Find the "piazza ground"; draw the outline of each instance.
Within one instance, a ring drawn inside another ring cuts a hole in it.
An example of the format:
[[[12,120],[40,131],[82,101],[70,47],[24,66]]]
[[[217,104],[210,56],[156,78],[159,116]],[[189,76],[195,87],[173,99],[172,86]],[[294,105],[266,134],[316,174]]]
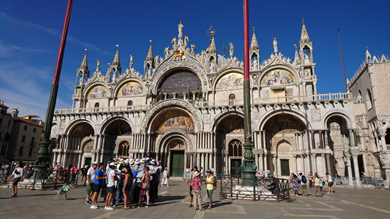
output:
[[[57,191],[51,190],[44,191],[20,189],[17,198],[8,198],[11,194],[11,189],[0,189],[0,219],[23,218],[56,218],[60,219],[79,218],[93,218],[97,219],[110,218],[149,218],[153,219],[162,218],[271,218],[301,217],[310,218],[390,218],[390,191],[386,190],[344,188],[336,186],[334,194],[326,194],[322,197],[316,197],[312,196],[314,189],[308,189],[309,197],[297,197],[293,196],[293,202],[282,202],[231,200],[225,199],[220,201],[218,189],[214,192],[215,208],[201,212],[188,207],[189,203],[189,197],[186,183],[182,180],[174,179],[170,179],[170,187],[160,187],[159,191],[160,195],[158,199],[150,208],[144,208],[124,210],[120,209],[121,205],[113,211],[107,211],[102,208],[97,210],[89,209],[90,205],[85,204],[85,186],[80,186],[71,190],[68,194],[68,200],[54,200]],[[205,189],[203,187],[202,200],[205,202],[207,198]],[[98,205],[104,206],[103,199],[99,198]]]

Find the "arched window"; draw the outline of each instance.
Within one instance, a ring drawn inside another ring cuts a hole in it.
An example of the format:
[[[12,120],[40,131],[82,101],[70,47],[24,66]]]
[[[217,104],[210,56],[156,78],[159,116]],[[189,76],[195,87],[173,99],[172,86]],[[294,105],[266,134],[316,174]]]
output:
[[[371,93],[369,89],[367,89],[366,100],[367,110],[371,109],[373,105],[372,104],[372,98]]]
[[[360,89],[358,92],[357,103],[362,103],[363,102],[362,99],[362,93]]]
[[[242,156],[242,145],[241,141],[237,140],[232,140],[231,142],[230,140],[229,147],[229,156],[240,157]]]
[[[94,108],[96,109],[93,111],[98,112],[99,104],[100,103],[95,103]]]
[[[133,104],[132,100],[130,100],[127,102],[127,106],[132,106]]]
[[[234,94],[230,94],[229,97],[229,105],[234,105],[235,103],[235,95]]]
[[[189,89],[191,93],[198,90],[198,88],[201,92],[202,86],[201,82],[200,80],[196,74],[190,71],[183,70],[181,71],[174,72],[170,74],[163,78],[162,82],[159,87],[160,91],[161,89],[161,94],[165,94],[167,95],[167,99],[173,98],[173,94],[176,94],[176,98],[181,99],[185,98],[184,97],[183,93],[186,94]],[[164,98],[162,97],[157,97],[160,98]]]

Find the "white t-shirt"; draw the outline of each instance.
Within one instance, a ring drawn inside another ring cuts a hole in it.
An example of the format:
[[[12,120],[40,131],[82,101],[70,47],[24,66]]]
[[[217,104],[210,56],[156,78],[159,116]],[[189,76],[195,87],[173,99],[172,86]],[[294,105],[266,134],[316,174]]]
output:
[[[87,176],[89,176],[90,183],[94,183],[96,171],[98,169],[92,169],[94,168],[90,167],[87,172]]]
[[[110,170],[108,174],[108,180],[107,187],[111,187],[115,185],[115,182],[113,178],[114,177],[116,176],[115,171],[115,170],[110,169]]]
[[[328,182],[333,182],[333,180],[332,176],[329,175]]]
[[[24,175],[23,174],[24,169],[20,167],[16,168],[13,172],[14,176],[14,178],[19,178]],[[14,172],[17,170],[18,172],[18,174]]]

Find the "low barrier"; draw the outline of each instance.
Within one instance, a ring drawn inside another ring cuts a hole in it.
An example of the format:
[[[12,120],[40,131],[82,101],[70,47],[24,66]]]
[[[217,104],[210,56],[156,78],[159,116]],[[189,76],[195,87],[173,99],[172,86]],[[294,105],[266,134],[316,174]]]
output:
[[[253,186],[241,186],[243,179],[241,176],[223,175],[218,175],[218,180],[220,195],[220,199],[250,199],[254,201],[262,200],[266,200],[283,201],[281,200],[291,201],[290,194],[290,184],[287,179],[273,178],[275,177],[265,178],[253,178]]]
[[[385,183],[383,179],[381,178],[361,177],[357,181],[356,177],[348,178],[350,177],[335,177],[334,180],[336,186],[341,186],[348,187],[346,186],[363,187],[368,187],[366,188],[372,187],[379,188],[383,188],[385,187]]]

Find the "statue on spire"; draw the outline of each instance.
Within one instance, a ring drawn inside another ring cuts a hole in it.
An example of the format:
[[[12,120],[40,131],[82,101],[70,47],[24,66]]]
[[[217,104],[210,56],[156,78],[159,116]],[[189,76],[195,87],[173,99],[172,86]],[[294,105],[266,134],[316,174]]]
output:
[[[273,44],[274,49],[274,53],[277,54],[278,52],[277,43],[277,39],[278,38],[274,37]]]
[[[183,23],[181,20],[178,26],[178,33],[179,31],[178,39],[182,39],[183,37],[183,32],[182,34],[183,27]]]

